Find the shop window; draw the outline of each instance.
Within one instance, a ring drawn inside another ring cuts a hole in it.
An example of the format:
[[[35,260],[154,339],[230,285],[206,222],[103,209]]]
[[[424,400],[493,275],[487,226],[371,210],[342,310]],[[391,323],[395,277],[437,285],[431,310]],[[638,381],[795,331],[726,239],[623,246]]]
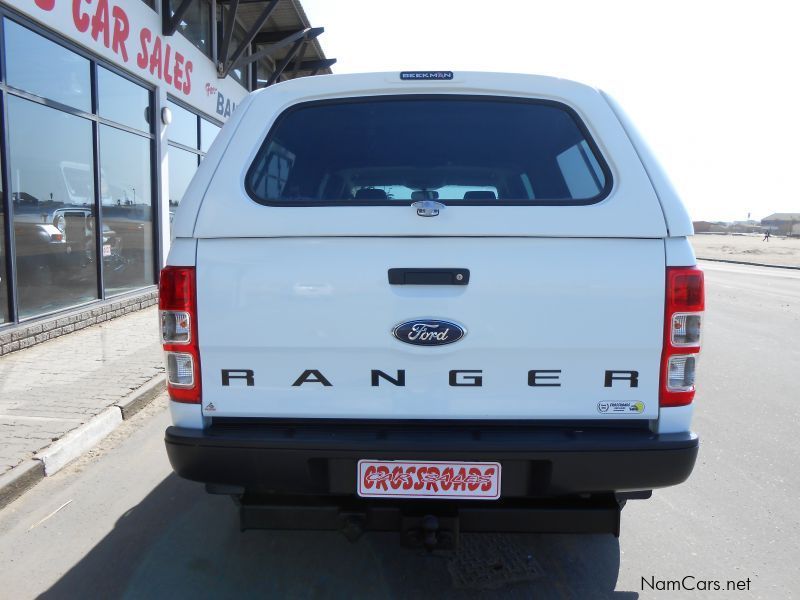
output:
[[[201,149],[204,153],[208,152],[212,143],[218,134],[221,128],[207,120],[200,118],[201,134]]]
[[[7,82],[11,86],[86,112],[91,112],[90,61],[12,21],[4,19],[4,28]]]
[[[182,17],[177,29],[188,40],[199,49],[207,56],[211,56],[211,8],[209,3],[205,0],[201,0],[190,3],[191,4]],[[173,14],[177,8],[181,3],[181,0],[169,0],[170,13]]]
[[[103,232],[102,250],[105,292],[107,296],[153,284],[153,206],[151,188],[151,139],[104,125],[100,125],[101,209]]]
[[[176,147],[169,147],[169,194],[170,222],[187,188],[198,167],[198,163],[199,155],[187,151]]]
[[[4,195],[4,190],[2,177],[0,177],[0,324],[7,322],[9,318],[8,307],[8,293],[9,285],[6,274],[6,251],[5,228]],[[2,152],[2,144],[0,144],[0,165],[2,165],[4,158]]]
[[[152,91],[5,17],[2,21],[5,81],[0,82],[7,118],[5,156],[6,176],[5,204],[0,203],[0,324],[8,321],[13,312],[17,321],[55,312],[121,292],[148,286],[155,282],[153,173]],[[11,220],[15,241],[4,239],[4,220]],[[9,253],[14,267],[15,281],[9,283],[6,270]],[[47,105],[29,99],[29,93],[44,99]],[[196,123],[192,147],[198,144]],[[17,308],[10,306],[13,289]],[[89,113],[96,109],[99,122]],[[98,202],[102,218],[96,219]],[[97,283],[102,274],[103,290]]]
[[[151,93],[146,89],[102,67],[98,67],[98,94],[99,116],[145,132],[150,132]]]
[[[170,228],[173,221],[174,215],[189,184],[203,158],[221,129],[219,126],[168,100],[169,106],[173,115],[172,121],[168,128],[168,161]]]
[[[97,298],[97,274],[95,244],[93,136],[91,121],[14,96],[8,96],[9,166],[16,257],[18,309],[20,319],[54,311]]]
[[[175,142],[193,148],[197,148],[198,144],[198,134],[197,115],[174,103],[168,101],[168,105],[172,114],[172,121],[168,127],[167,133],[169,141]]]

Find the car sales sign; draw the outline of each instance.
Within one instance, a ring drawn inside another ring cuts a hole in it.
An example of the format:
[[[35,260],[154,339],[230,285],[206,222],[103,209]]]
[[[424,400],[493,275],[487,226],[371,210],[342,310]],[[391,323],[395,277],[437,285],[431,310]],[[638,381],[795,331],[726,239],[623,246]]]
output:
[[[10,4],[33,19],[56,31],[80,45],[149,82],[165,87],[168,93],[221,120],[226,120],[237,103],[243,99],[247,91],[232,78],[218,79],[214,62],[179,33],[169,36],[162,35],[160,16],[142,1],[108,0],[8,0]]]

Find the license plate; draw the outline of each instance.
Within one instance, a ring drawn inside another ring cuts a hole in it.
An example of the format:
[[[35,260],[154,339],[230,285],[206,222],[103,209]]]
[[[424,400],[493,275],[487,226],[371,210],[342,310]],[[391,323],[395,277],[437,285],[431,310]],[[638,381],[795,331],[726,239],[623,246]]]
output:
[[[103,247],[103,256],[106,257],[111,256],[111,245],[109,244],[104,244]]]
[[[494,462],[482,462],[478,463],[433,461],[417,462],[360,460],[358,464],[358,496],[366,497],[469,499],[480,499],[493,500],[500,498],[501,464]]]

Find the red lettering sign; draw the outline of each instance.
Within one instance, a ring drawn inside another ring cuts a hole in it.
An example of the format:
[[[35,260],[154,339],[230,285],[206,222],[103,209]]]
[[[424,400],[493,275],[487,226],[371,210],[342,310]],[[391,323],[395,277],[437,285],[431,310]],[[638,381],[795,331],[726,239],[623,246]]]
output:
[[[90,17],[85,13],[81,12],[81,0],[73,0],[72,7],[73,22],[79,32],[86,32],[90,23]]]
[[[193,65],[192,61],[187,61],[185,67],[185,71],[186,79],[183,85],[182,90],[184,94],[189,95],[191,91],[191,80],[190,76],[192,71]]]
[[[183,69],[184,58],[182,54],[176,51],[175,54],[175,61],[173,69],[173,76],[174,86],[177,90],[182,91],[184,70]]]
[[[71,0],[72,21],[77,33],[88,33],[95,42],[100,43],[120,57],[120,62],[129,63],[129,57],[127,44],[132,32],[129,16],[123,7],[110,0]],[[191,94],[191,76],[193,69],[193,63],[158,35],[145,26],[138,31],[139,49],[136,55],[136,65],[186,95]],[[50,12],[54,9],[56,0],[34,0],[35,5],[42,10]]]
[[[140,37],[141,49],[137,56],[137,65],[142,69],[146,69],[149,63],[148,54],[148,45],[152,38],[152,32],[147,28],[143,28],[140,32]]]
[[[165,45],[164,62],[164,81],[168,84],[172,84],[172,76],[170,72],[169,67],[171,55],[171,47],[167,42]]]
[[[112,10],[112,15],[114,19],[114,27],[112,37],[112,50],[121,56],[124,62],[128,62],[128,54],[125,44],[129,35],[129,23],[127,15],[124,10],[115,5]]]
[[[91,20],[91,36],[96,42],[101,32],[103,36],[103,44],[107,49],[109,46],[109,12],[107,0],[98,0],[97,7],[94,15]]]
[[[358,493],[362,496],[430,497],[454,498],[454,497],[495,499],[499,497],[500,483],[499,465],[495,463],[446,463],[433,461],[424,463],[361,460],[359,464],[359,480]]]

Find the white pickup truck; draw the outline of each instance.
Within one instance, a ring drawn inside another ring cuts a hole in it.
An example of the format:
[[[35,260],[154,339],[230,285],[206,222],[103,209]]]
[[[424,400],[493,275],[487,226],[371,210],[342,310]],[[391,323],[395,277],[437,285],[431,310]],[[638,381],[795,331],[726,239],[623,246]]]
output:
[[[365,530],[401,530],[407,539],[435,547],[452,544],[460,531],[618,532],[621,508],[628,499],[649,497],[652,489],[684,482],[695,464],[699,438],[689,430],[704,297],[703,279],[686,236],[693,234],[691,220],[660,166],[619,106],[603,92],[574,82],[538,76],[466,72],[398,72],[301,78],[250,94],[223,129],[186,192],[175,219],[172,246],[160,282],[160,314],[173,424],[166,432],[167,451],[175,473],[240,501],[242,527],[340,529],[353,535]]]

